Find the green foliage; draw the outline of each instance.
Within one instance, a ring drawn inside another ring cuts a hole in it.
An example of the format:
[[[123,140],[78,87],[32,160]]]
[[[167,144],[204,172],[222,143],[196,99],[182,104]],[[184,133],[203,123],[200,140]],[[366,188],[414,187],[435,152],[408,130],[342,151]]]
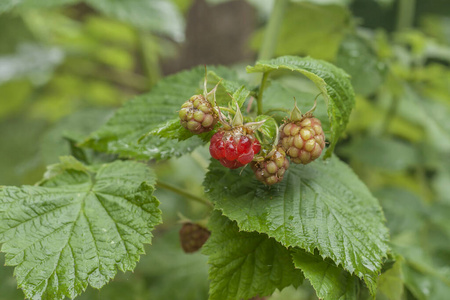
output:
[[[310,57],[304,58],[290,56],[286,56],[267,61],[258,61],[254,67],[247,67],[247,72],[261,72],[266,73],[278,70],[285,70],[296,71],[310,79],[317,87],[327,103],[329,109],[327,110],[331,125],[331,142],[325,157],[330,157],[333,150],[340,136],[343,132],[348,122],[351,111],[355,104],[354,93],[347,74],[342,70],[324,61],[311,59]]]
[[[319,299],[329,300],[338,299],[347,299],[345,300],[357,299],[357,296],[359,288],[359,279],[346,271],[338,267],[329,259],[323,259],[318,255],[314,255],[303,250],[297,250],[292,255],[296,267],[302,270],[306,278],[310,281],[314,288]]]
[[[117,270],[125,271],[134,269],[140,255],[144,253],[143,243],[151,243],[152,230],[161,220],[158,202],[152,195],[155,178],[151,170],[139,163],[119,161],[94,168],[85,166],[71,157],[62,157],[61,163],[49,167],[39,186],[3,187],[0,191],[0,240],[3,244],[2,251],[6,253],[6,265],[15,266],[15,275],[27,298],[34,299],[63,299],[67,297],[73,298],[85,290],[88,285],[99,289],[117,274]]]
[[[450,291],[450,225],[450,170],[450,41],[448,15],[443,5],[418,0],[415,11],[409,2],[342,0],[247,0],[256,9],[244,23],[257,24],[244,28],[235,41],[251,36],[245,58],[223,49],[237,65],[207,68],[207,92],[217,86],[215,96],[222,113],[231,120],[239,108],[246,122],[267,121],[254,132],[263,147],[256,159],[262,159],[276,144],[277,130],[293,107],[295,97],[303,114],[311,108],[320,91],[314,116],[321,119],[329,147],[323,159],[304,166],[291,164],[281,183],[268,187],[257,181],[248,166],[239,170],[226,170],[216,161],[209,163],[208,142],[221,125],[197,137],[179,125],[178,112],[181,104],[196,94],[203,93],[205,70],[203,66],[177,73],[179,65],[192,65],[182,59],[201,58],[214,64],[213,43],[188,39],[184,45],[185,23],[189,24],[186,38],[194,36],[204,19],[204,12],[222,13],[221,7],[211,8],[190,0],[61,0],[0,0],[0,168],[0,224],[1,262],[13,267],[0,268],[0,300],[24,299],[21,291],[13,290],[17,284],[29,299],[154,299],[204,300],[209,299],[247,299],[259,295],[273,300],[324,299],[431,300],[448,298]],[[179,219],[208,224],[212,234],[202,252],[183,254],[178,239]],[[217,23],[207,18],[217,35],[226,33],[230,22]],[[244,64],[257,55],[268,58],[250,66],[245,74]],[[246,3],[224,3],[225,11]],[[35,183],[48,163],[44,178],[33,186],[21,184]],[[207,0],[207,5],[231,1]],[[164,213],[164,223],[153,230]],[[146,160],[147,165],[125,159]],[[161,79],[166,72],[175,74]],[[189,9],[195,3],[195,13]]]
[[[219,211],[213,211],[209,224],[212,234],[204,248],[203,253],[209,256],[210,271],[209,275],[211,282],[209,299],[246,299],[256,296],[261,297],[271,295],[277,288],[281,290],[285,287],[291,285],[297,286],[301,284],[303,277],[300,271],[295,269],[290,256],[290,251],[273,239],[264,234],[251,232],[240,232],[236,223],[221,215]]]
[[[331,60],[335,58],[337,52],[340,44],[346,33],[351,30],[352,26],[349,12],[346,7],[334,5],[317,5],[303,1],[299,3],[291,3],[288,8],[281,27],[275,52],[275,56],[292,55],[310,56],[317,59]],[[260,48],[265,31],[263,29],[255,33],[252,43],[252,46],[255,50]]]
[[[86,0],[86,3],[106,15],[128,23],[143,29],[148,29],[158,33],[165,34],[178,41],[184,40],[184,23],[175,5],[169,0],[154,0],[150,1],[138,0],[123,1],[115,0]],[[0,2],[0,14],[13,9],[24,10],[38,8],[48,8],[57,7],[70,4],[76,4],[82,2],[81,0],[22,0],[18,1],[12,0],[7,0]]]
[[[204,184],[207,193],[224,215],[237,222],[241,230],[263,232],[288,247],[299,247],[313,253],[316,248],[324,259],[329,257],[338,265],[364,279],[373,293],[376,286],[376,277],[381,268],[382,258],[386,256],[387,246],[387,230],[383,224],[384,218],[377,200],[373,197],[364,185],[344,163],[334,157],[327,161],[317,161],[306,166],[291,166],[284,176],[284,180],[272,188],[257,182],[249,170],[239,171],[225,170],[217,163],[212,163]]]
[[[196,137],[185,141],[171,140],[175,138],[185,139],[192,136],[174,120],[181,105],[193,95],[202,93],[202,84],[204,76],[204,68],[198,67],[189,71],[185,71],[161,80],[148,94],[140,96],[128,102],[103,126],[91,135],[84,145],[99,151],[117,154],[123,157],[142,159],[165,159],[175,156],[179,156],[192,151],[198,146],[202,144],[202,140]],[[223,68],[210,68],[220,75],[222,70],[223,76],[233,76],[231,72]],[[146,134],[156,129],[163,137]],[[139,143],[140,137],[144,137]]]

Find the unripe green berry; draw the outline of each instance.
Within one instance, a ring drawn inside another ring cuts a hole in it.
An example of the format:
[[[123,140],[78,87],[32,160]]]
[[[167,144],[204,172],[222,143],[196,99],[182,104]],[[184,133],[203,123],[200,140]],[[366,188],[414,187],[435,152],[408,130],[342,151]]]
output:
[[[287,123],[280,128],[280,145],[285,150],[287,155],[290,157],[292,162],[299,164],[306,164],[320,157],[321,153],[325,146],[325,136],[319,120],[313,117],[306,116],[301,120]]]
[[[203,95],[194,95],[187,101],[182,105],[179,114],[180,122],[183,127],[187,129],[193,133],[198,134],[212,130],[218,121],[218,117],[211,105],[205,98]]]

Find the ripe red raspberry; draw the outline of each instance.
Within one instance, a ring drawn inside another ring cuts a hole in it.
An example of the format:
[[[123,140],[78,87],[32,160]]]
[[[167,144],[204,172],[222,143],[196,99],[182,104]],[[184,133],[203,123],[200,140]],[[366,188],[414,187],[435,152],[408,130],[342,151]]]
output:
[[[217,115],[209,102],[205,98],[203,95],[194,95],[187,101],[183,104],[179,112],[180,122],[183,127],[187,129],[193,133],[198,134],[212,130],[218,121]]]
[[[296,121],[284,124],[280,129],[280,137],[281,145],[287,154],[291,159],[292,162],[299,164],[307,164],[318,158],[321,154],[325,146],[325,139],[320,120],[313,117],[305,117],[299,121]]]
[[[220,161],[222,165],[228,168],[233,169],[244,166],[252,161],[255,154],[259,152],[261,148],[260,142],[256,139],[251,130],[243,126],[232,127],[232,130],[221,130],[212,136],[210,146],[210,153],[212,157]]]
[[[289,166],[289,162],[286,156],[286,154],[282,147],[278,147],[269,158],[263,161],[259,162],[252,162],[251,165],[257,179],[267,185],[272,185],[277,183],[281,181],[285,172]]]
[[[182,248],[186,253],[192,253],[198,251],[204,244],[208,239],[211,233],[207,229],[200,225],[193,223],[188,222],[183,224],[179,232],[179,235]]]

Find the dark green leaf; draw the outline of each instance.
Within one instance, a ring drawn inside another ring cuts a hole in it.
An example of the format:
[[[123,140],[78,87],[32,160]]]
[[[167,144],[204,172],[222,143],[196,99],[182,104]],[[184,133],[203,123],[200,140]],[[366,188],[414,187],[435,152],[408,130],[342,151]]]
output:
[[[383,224],[384,218],[378,202],[348,166],[335,157],[327,161],[320,160],[307,165],[291,165],[282,182],[272,187],[265,186],[256,180],[251,170],[227,170],[214,160],[204,182],[205,190],[215,205],[224,215],[237,222],[241,230],[265,233],[287,246],[298,247],[313,253],[316,248],[324,259],[329,257],[338,265],[364,279],[371,291],[375,291],[376,279],[381,267],[382,258],[386,256],[387,246],[387,230]]]
[[[277,70],[289,70],[298,72],[304,75],[314,83],[320,91],[327,102],[328,106],[328,114],[331,124],[331,141],[330,146],[327,151],[325,157],[330,157],[333,150],[340,136],[345,129],[349,119],[350,114],[355,104],[354,94],[353,89],[350,83],[349,76],[342,70],[327,62],[313,59],[308,57],[304,58],[291,56],[286,56],[266,61],[258,61],[254,67],[247,67],[247,72],[271,72]]]
[[[129,0],[125,1],[119,0],[86,0],[88,3],[101,12],[107,15],[133,25],[139,28],[152,30],[152,31],[168,35],[178,42],[184,41],[184,21],[182,16],[175,5],[170,0],[154,0],[150,1],[142,0]]]
[[[153,227],[161,222],[158,200],[152,196],[155,179],[153,172],[141,163],[118,161],[100,166],[96,169],[88,168],[71,157],[63,157],[60,164],[51,166],[39,186],[5,187],[0,188],[0,242],[3,243],[2,252],[6,253],[6,265],[15,266],[15,275],[27,298],[34,299],[63,299],[67,297],[73,298],[85,290],[88,284],[99,289],[117,274],[117,270],[125,271],[134,269],[140,255],[144,253],[144,245],[151,242]]]
[[[221,215],[219,211],[214,211],[208,225],[213,234],[204,246],[203,253],[209,255],[210,273],[210,299],[229,300],[247,299],[259,295],[260,297],[271,295],[277,288],[281,290],[285,287],[291,285],[297,286],[301,284],[303,276],[300,271],[295,269],[290,256],[290,251],[273,239],[264,234],[244,232],[240,232],[236,223]]]

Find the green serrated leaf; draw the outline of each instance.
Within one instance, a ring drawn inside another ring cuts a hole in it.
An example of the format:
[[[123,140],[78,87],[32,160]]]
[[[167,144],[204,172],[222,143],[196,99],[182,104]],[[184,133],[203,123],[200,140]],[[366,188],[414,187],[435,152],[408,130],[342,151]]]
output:
[[[371,291],[375,291],[376,279],[387,250],[387,230],[384,224],[384,217],[378,202],[370,193],[366,186],[359,180],[352,170],[335,157],[327,161],[320,160],[307,165],[291,165],[282,182],[272,187],[267,187],[257,181],[251,170],[227,170],[214,161],[210,166],[210,170],[204,182],[205,190],[215,205],[224,215],[237,222],[241,230],[265,233],[274,238],[285,246],[302,248],[313,254],[316,248],[324,259],[329,257],[338,265],[364,279]]]
[[[176,120],[180,106],[193,95],[202,93],[202,88],[204,77],[204,67],[198,67],[188,71],[184,71],[165,78],[158,83],[150,93],[138,97],[125,103],[105,125],[95,132],[82,144],[99,151],[117,154],[123,157],[129,157],[139,159],[165,159],[175,156],[180,156],[190,152],[204,142],[196,136],[184,141],[179,141],[168,138],[161,138],[157,136],[149,135],[138,143],[140,138],[170,121]],[[207,67],[224,76],[236,76],[232,71],[223,67]]]
[[[312,59],[308,57],[304,58],[292,56],[285,56],[266,61],[258,61],[255,66],[247,66],[247,72],[261,72],[265,73],[277,70],[289,70],[298,72],[304,75],[312,81],[321,92],[327,102],[328,108],[328,115],[331,125],[331,142],[324,158],[330,157],[337,142],[340,136],[344,131],[348,122],[352,110],[355,105],[355,99],[353,89],[350,83],[349,76],[342,70],[331,64],[324,61]]]
[[[56,299],[73,298],[85,290],[88,284],[95,288],[100,288],[116,275],[117,270],[125,271],[134,269],[140,255],[144,253],[144,244],[150,243],[154,226],[160,223],[161,219],[158,200],[152,194],[154,189],[155,177],[152,171],[141,163],[119,161],[99,166],[95,171],[68,157],[62,160],[57,173],[53,171],[38,186],[4,187],[0,188],[0,241],[3,245],[1,251],[6,253],[6,265],[15,266],[15,276],[26,297],[32,299]]]
[[[301,272],[295,269],[290,256],[290,251],[273,239],[264,234],[240,232],[236,223],[225,217],[218,211],[213,211],[208,227],[213,232],[208,241],[203,247],[203,253],[209,256],[210,269],[209,273],[210,283],[210,299],[231,300],[247,299],[256,296],[264,297],[271,294],[278,288],[280,290],[289,285],[299,286],[303,279]]]
[[[329,259],[322,259],[319,255],[315,255],[300,249],[293,250],[292,256],[295,266],[303,271],[305,278],[309,280],[314,288],[319,299],[330,300],[358,300],[357,294],[359,289],[359,278],[337,266]]]
[[[180,42],[184,40],[184,22],[183,17],[178,9],[172,1],[168,0],[154,0],[150,1],[142,0],[129,0],[125,1],[117,0],[84,0],[87,4],[104,14],[140,28],[167,35],[174,39],[175,41]],[[80,0],[2,0],[0,3],[0,13],[15,9],[21,10],[39,8],[49,8],[78,3],[83,2]]]

